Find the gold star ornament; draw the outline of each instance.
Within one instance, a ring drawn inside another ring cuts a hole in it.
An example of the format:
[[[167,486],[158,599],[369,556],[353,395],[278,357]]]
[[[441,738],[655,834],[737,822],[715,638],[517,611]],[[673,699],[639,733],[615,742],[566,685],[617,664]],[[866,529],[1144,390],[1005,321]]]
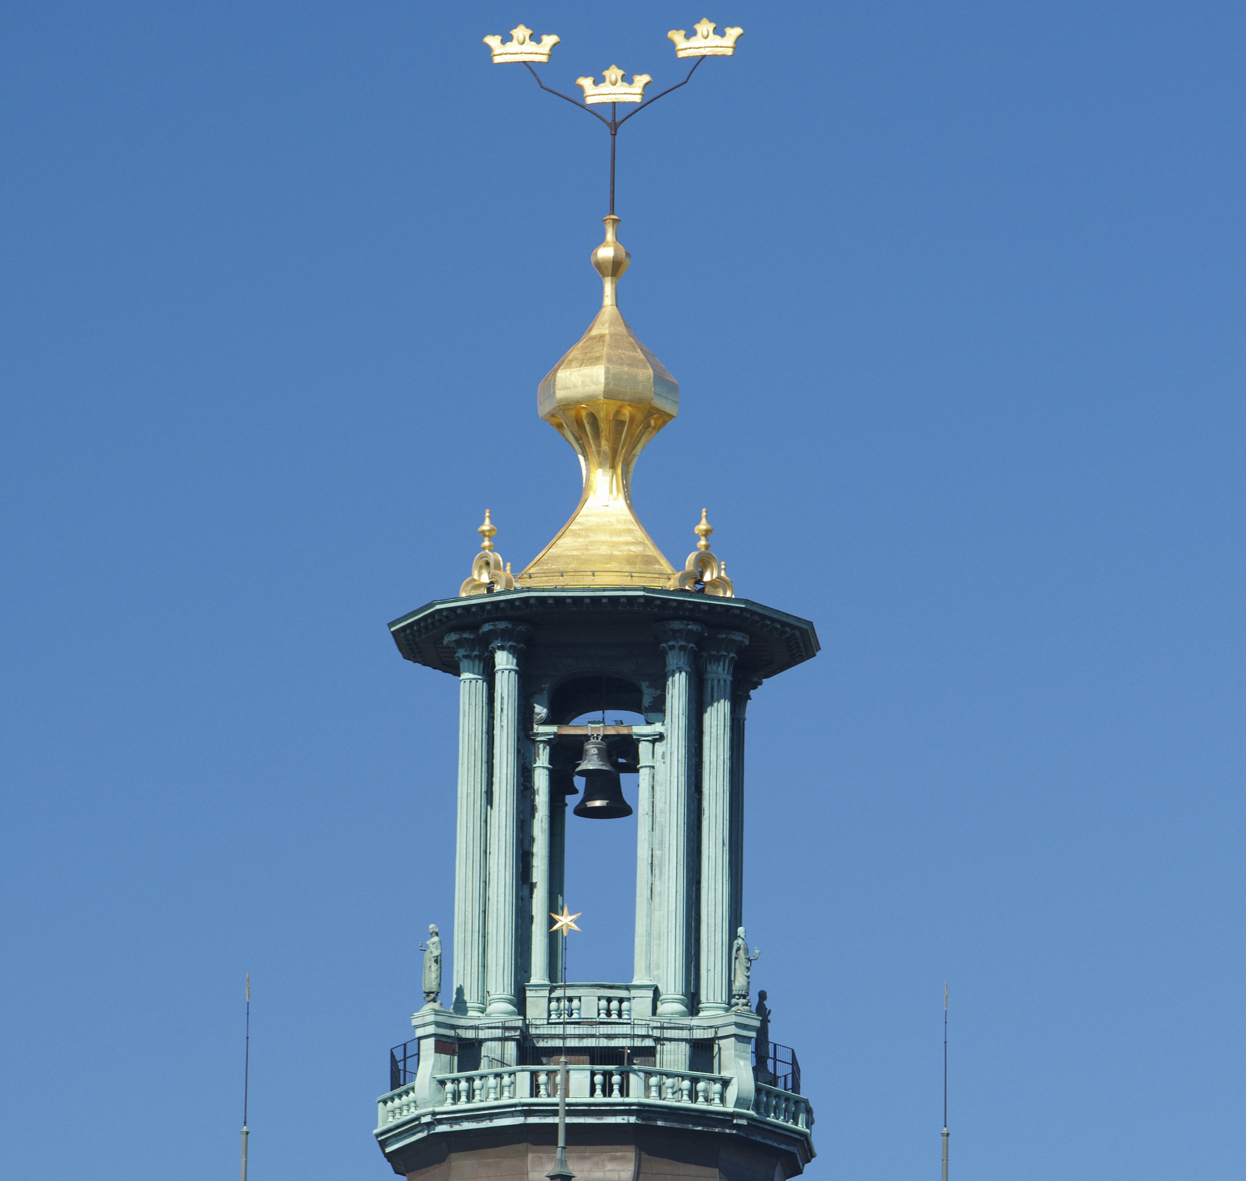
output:
[[[580,917],[582,912],[571,915],[568,908],[565,904],[562,915],[550,911],[550,917],[555,920],[554,926],[549,930],[556,932],[561,930],[564,935],[568,934],[570,930],[582,930],[575,924],[574,919]]]

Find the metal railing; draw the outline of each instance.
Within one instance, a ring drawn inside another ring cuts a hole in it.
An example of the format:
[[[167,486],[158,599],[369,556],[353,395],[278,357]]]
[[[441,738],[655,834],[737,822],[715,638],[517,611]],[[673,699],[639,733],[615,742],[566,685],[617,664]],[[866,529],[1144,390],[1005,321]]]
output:
[[[762,1061],[758,1059],[754,1047],[754,1071],[759,1081],[797,1095],[801,1093],[801,1077],[799,1064],[795,1051],[791,1048],[770,1042],[769,1053]]]
[[[419,1040],[415,1039],[392,1048],[390,1052],[390,1090],[394,1091],[415,1080],[418,1069],[419,1055]]]

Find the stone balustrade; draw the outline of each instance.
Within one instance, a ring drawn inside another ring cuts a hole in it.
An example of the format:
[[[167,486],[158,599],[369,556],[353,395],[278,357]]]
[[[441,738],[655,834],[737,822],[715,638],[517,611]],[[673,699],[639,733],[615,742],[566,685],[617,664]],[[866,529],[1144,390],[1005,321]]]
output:
[[[739,1118],[733,1107],[736,1097],[731,1076],[652,1067],[575,1065],[568,1065],[568,1099],[572,1104],[683,1105]],[[560,1071],[556,1065],[510,1067],[432,1075],[433,1094],[441,1097],[434,1105],[438,1110],[480,1108],[482,1114],[496,1107],[528,1106],[546,1110],[552,1118],[557,1108]],[[814,1121],[808,1098],[760,1082],[753,1090],[752,1117],[770,1121],[808,1136]],[[421,1116],[414,1082],[383,1096],[379,1102],[379,1126],[383,1129]]]
[[[804,1130],[811,1129],[813,1122],[812,1110],[808,1100],[803,1096],[761,1083],[755,1085],[753,1111],[766,1119],[774,1120]]]
[[[632,1000],[630,990],[621,987],[573,985],[564,991],[560,986],[549,989],[547,1012],[549,1021],[574,1020],[632,1020]]]
[[[651,1068],[576,1065],[568,1067],[568,1099],[621,1100],[688,1104],[725,1108],[731,1079],[723,1075]],[[442,1091],[441,1106],[463,1106],[476,1104],[558,1100],[559,1067],[523,1066],[433,1076]],[[385,1096],[380,1103],[381,1125],[398,1122],[417,1112],[413,1084]]]
[[[378,1102],[378,1122],[381,1127],[400,1122],[417,1113],[418,1107],[415,1090],[415,1083],[411,1082],[383,1097]]]

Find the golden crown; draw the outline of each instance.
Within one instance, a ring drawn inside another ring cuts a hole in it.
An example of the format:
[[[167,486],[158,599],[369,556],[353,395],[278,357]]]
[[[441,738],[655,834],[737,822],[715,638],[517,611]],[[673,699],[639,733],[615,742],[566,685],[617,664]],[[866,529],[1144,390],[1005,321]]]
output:
[[[512,41],[503,45],[501,35],[491,35],[483,38],[484,43],[490,46],[494,63],[520,62],[532,62],[549,63],[552,47],[561,41],[557,35],[542,35],[539,45],[532,42],[532,30],[521,24],[511,31]]]
[[[648,74],[634,75],[630,86],[623,83],[624,71],[613,65],[604,71],[603,84],[597,85],[593,77],[580,77],[575,82],[584,90],[584,101],[586,105],[621,102],[630,103],[638,103],[642,101],[645,86],[652,80]]]
[[[678,58],[713,56],[733,56],[736,41],[743,31],[740,27],[727,27],[722,35],[715,35],[716,24],[704,19],[694,26],[694,36],[690,41],[686,38],[684,30],[671,30],[667,37],[675,43]]]

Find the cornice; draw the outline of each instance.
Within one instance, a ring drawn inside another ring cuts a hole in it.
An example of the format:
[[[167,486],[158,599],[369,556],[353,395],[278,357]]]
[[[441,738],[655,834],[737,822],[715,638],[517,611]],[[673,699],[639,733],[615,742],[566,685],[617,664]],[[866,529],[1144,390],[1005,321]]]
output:
[[[545,627],[596,617],[608,624],[645,626],[667,620],[691,621],[712,629],[728,629],[746,634],[750,642],[740,653],[738,668],[756,678],[767,678],[814,657],[821,646],[812,622],[748,600],[707,596],[685,591],[604,588],[600,589],[550,589],[501,591],[486,595],[433,601],[388,625],[400,652],[406,659],[456,676],[459,670],[454,646],[445,642],[445,635],[505,620],[528,624],[534,629],[528,648],[540,648]],[[654,642],[646,631],[645,643]]]

